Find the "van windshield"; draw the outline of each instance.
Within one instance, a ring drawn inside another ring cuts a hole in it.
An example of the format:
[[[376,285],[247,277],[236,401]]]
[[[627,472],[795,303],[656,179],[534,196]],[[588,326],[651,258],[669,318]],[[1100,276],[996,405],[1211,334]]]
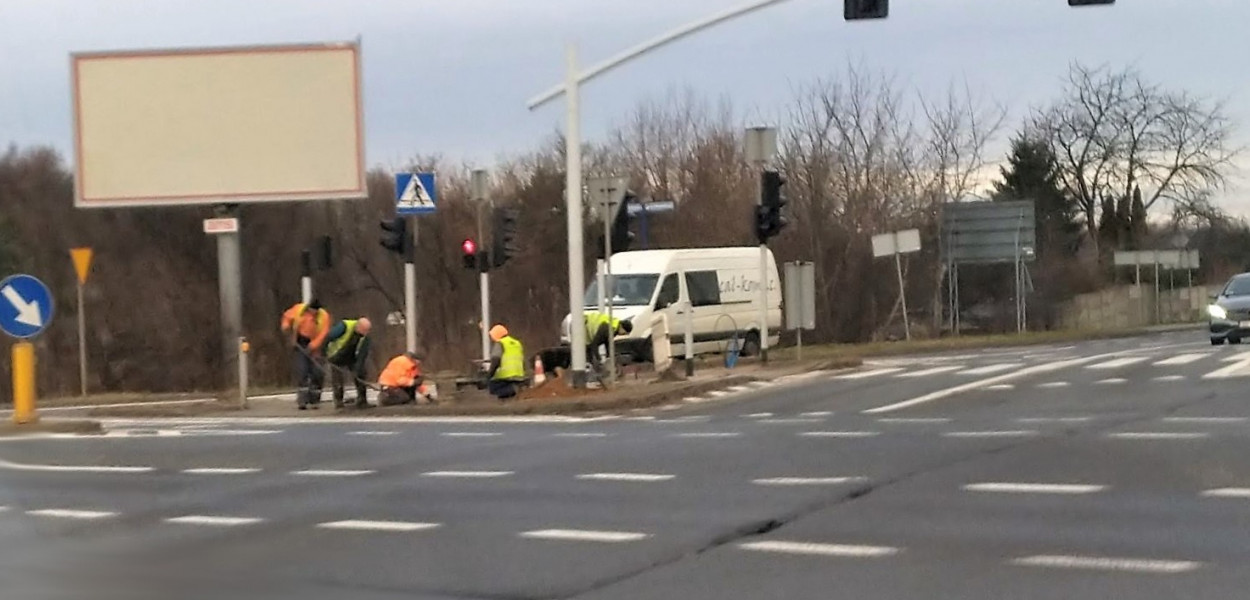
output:
[[[649,305],[659,278],[659,274],[629,274],[612,276],[612,305],[617,306],[642,306]],[[585,307],[597,307],[599,302],[598,281],[592,281],[585,294],[584,303]]]

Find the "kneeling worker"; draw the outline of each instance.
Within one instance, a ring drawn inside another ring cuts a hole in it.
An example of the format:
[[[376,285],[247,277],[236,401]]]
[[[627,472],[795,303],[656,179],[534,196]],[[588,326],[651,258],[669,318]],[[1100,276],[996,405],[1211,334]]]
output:
[[[390,360],[377,381],[381,389],[379,397],[379,403],[384,406],[407,404],[416,402],[418,393],[426,396],[426,388],[421,370],[421,363],[419,355],[414,352],[406,352]]]
[[[526,378],[525,357],[522,343],[510,335],[505,326],[496,324],[489,332],[490,339],[494,342],[492,349],[488,388],[491,394],[502,400],[517,396],[517,385],[524,383]]]
[[[585,320],[587,340],[587,355],[596,370],[600,370],[605,357],[600,354],[600,348],[606,346],[617,336],[631,334],[633,327],[629,320],[622,321],[596,311],[585,312]]]
[[[335,324],[330,330],[326,350],[327,359],[331,366],[331,382],[335,407],[344,408],[345,380],[348,376],[354,377],[355,383],[357,408],[368,408],[367,396],[366,367],[370,346],[371,321],[367,318],[362,317],[355,320],[345,319]]]

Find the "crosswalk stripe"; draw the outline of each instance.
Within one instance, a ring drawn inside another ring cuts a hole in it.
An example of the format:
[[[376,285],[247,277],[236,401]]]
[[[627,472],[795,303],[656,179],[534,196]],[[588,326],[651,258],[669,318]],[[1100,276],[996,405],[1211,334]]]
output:
[[[263,522],[263,519],[257,518],[235,517],[196,515],[189,515],[180,517],[166,519],[166,523],[177,524],[215,526],[221,526],[225,527],[249,525]]]
[[[515,473],[512,471],[430,471],[422,474],[422,477],[433,478],[496,478],[509,476]]]
[[[350,530],[384,531],[399,532],[411,532],[436,528],[441,525],[434,523],[383,521],[359,520],[347,520],[343,521],[329,522],[319,524],[315,527],[323,529]]]
[[[576,478],[580,480],[603,481],[632,482],[642,482],[647,483],[669,481],[675,478],[675,475],[669,474],[645,473],[632,473],[620,472],[618,473],[590,473],[577,475]]]
[[[1085,366],[1088,369],[1103,370],[1123,367],[1139,363],[1148,360],[1148,357],[1125,357]]]
[[[633,532],[611,531],[552,529],[522,532],[519,536],[527,538],[568,541],[583,541],[613,543],[637,541],[647,538],[649,534]]]
[[[1099,570],[1156,573],[1178,573],[1195,570],[1203,565],[1199,562],[1102,557],[1050,555],[1039,555],[1015,559],[1010,563],[1021,566]]]
[[[1226,366],[1206,374],[1201,377],[1204,379],[1219,379],[1250,375],[1250,358],[1244,358],[1231,363]]]
[[[775,553],[826,556],[870,558],[896,555],[900,550],[893,547],[858,545],[810,543],[783,541],[761,541],[740,544],[739,548],[746,550]]]
[[[962,366],[957,366],[941,366],[897,375],[900,377],[910,378],[928,376],[957,370],[963,367]]]
[[[87,520],[102,519],[117,516],[116,512],[67,509],[43,509],[26,511],[28,515],[56,518]]]
[[[1019,368],[1023,366],[1023,363],[998,363],[964,370],[957,373],[959,375],[985,375]]]
[[[1208,353],[1189,353],[1187,354],[1182,354],[1153,363],[1156,366],[1185,365],[1196,361],[1211,355]]]

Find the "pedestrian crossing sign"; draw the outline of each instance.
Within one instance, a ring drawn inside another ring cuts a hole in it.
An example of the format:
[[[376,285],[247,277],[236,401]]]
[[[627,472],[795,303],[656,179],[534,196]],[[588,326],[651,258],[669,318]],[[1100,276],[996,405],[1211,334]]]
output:
[[[434,175],[433,173],[400,173],[395,175],[396,202],[397,216],[430,214],[436,212],[437,196]]]

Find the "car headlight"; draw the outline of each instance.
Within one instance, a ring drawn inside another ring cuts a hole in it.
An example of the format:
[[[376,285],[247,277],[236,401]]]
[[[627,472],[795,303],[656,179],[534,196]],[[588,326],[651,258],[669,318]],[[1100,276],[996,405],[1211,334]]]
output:
[[[1210,316],[1217,319],[1227,319],[1227,311],[1222,307],[1218,305],[1212,304],[1207,307],[1207,311]]]

